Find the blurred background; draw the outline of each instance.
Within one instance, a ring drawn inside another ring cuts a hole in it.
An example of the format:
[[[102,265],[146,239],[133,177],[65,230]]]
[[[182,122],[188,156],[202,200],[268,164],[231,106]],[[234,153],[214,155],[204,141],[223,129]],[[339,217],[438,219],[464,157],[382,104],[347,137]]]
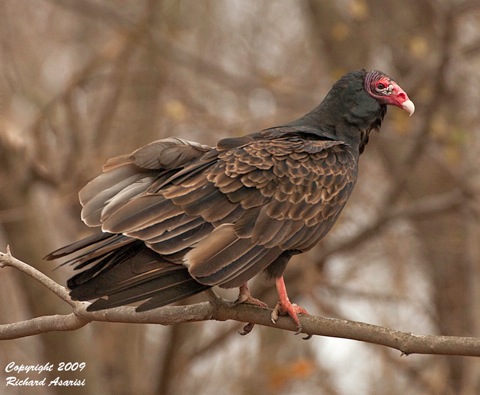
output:
[[[480,128],[480,2],[455,0],[261,0],[140,0],[2,0],[0,6],[0,251],[9,243],[12,253],[63,284],[73,271],[42,260],[49,251],[92,233],[79,219],[78,189],[100,172],[106,158],[127,152],[158,138],[177,136],[213,145],[219,138],[241,135],[292,120],[317,105],[339,75],[358,68],[379,69],[392,76],[409,95],[418,108],[414,116],[390,107],[380,134],[375,133],[361,159],[359,182],[337,225],[317,248],[291,262],[285,279],[292,299],[316,315],[357,320],[419,334],[480,336],[480,232],[478,207]],[[243,326],[235,322],[209,322],[169,326],[93,323],[74,332],[58,332],[0,343],[0,378],[7,363],[87,362],[86,370],[61,377],[85,378],[88,386],[75,388],[47,387],[27,389],[30,394],[247,394],[436,394],[480,394],[480,361],[474,358],[412,355],[407,357],[383,347],[346,340],[315,337],[307,342],[289,332],[257,327],[245,338],[236,333]],[[9,267],[0,271],[0,323],[8,323],[45,315],[71,312],[68,306],[33,280]],[[275,306],[275,285],[261,277],[252,286],[252,293]],[[0,394],[24,394],[25,388],[5,387],[2,378]]]

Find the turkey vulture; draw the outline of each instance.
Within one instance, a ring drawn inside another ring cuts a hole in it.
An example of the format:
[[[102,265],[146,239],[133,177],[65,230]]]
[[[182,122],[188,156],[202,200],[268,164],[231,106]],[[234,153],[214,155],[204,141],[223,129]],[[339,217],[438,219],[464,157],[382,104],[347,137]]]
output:
[[[46,258],[50,260],[69,256],[68,264],[81,271],[68,280],[71,298],[84,301],[96,299],[86,310],[95,311],[142,301],[135,311],[143,311],[163,306],[216,286],[227,288],[240,287],[239,302],[253,300],[246,283],[263,270],[276,280],[279,302],[271,318],[287,313],[301,330],[298,314],[306,311],[290,303],[282,275],[291,256],[310,250],[332,227],[351,193],[357,178],[358,159],[368,141],[370,131],[379,129],[388,104],[397,106],[413,114],[414,104],[396,82],[382,72],[359,70],[345,75],[336,82],[319,106],[295,121],[244,136],[220,140],[215,147],[172,137],[155,141],[128,154],[109,159],[104,166],[103,173],[86,185],[79,193],[82,210],[82,219],[89,227],[100,227],[101,232],[50,253]]]

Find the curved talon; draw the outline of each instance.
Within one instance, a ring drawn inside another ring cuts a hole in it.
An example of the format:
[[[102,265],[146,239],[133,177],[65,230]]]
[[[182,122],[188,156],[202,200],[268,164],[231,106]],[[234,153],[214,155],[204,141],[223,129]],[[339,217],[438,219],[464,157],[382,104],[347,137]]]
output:
[[[274,324],[276,324],[276,322],[279,316],[278,307],[278,303],[273,310],[271,314],[271,322]]]
[[[250,333],[253,329],[255,325],[256,324],[250,323],[249,323],[245,325],[242,330],[239,330],[238,333],[242,336],[244,336]]]

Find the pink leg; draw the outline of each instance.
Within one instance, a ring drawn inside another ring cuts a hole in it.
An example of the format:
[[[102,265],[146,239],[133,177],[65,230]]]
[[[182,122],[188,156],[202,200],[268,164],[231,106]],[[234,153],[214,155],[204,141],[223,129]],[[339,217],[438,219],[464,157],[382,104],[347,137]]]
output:
[[[251,304],[266,308],[268,307],[267,304],[252,296],[248,287],[247,283],[246,283],[239,287],[239,295],[236,301],[235,300],[235,304],[244,303]]]
[[[267,304],[253,297],[252,296],[248,287],[248,283],[244,283],[243,285],[239,287],[239,295],[237,299],[234,303],[236,304],[243,303],[252,304],[264,308],[268,308]],[[246,335],[253,330],[254,324],[248,323],[243,329],[239,331],[239,335]]]
[[[290,302],[287,292],[283,276],[276,279],[276,284],[277,292],[279,297],[279,301],[272,313],[271,319],[274,324],[280,315],[288,315],[292,318],[295,323],[297,327],[297,333],[300,333],[302,329],[302,326],[298,317],[298,314],[308,314],[305,309]]]

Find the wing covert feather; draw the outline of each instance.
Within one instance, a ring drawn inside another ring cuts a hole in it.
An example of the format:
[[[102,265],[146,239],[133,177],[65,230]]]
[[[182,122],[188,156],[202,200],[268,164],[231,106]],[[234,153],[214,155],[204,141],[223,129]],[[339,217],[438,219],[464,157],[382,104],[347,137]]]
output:
[[[133,152],[128,156],[117,157],[107,162],[105,173],[86,187],[81,194],[87,219],[93,224],[101,223],[104,231],[118,233],[144,241],[149,248],[164,256],[183,254],[183,262],[197,281],[207,285],[238,284],[252,274],[264,269],[286,251],[304,251],[310,249],[328,232],[344,205],[354,185],[357,171],[355,158],[347,145],[339,141],[307,139],[292,135],[263,138],[256,135],[257,139],[243,139],[244,145],[235,144],[235,139],[226,140],[218,151],[207,151],[207,147],[173,139],[160,140]]]

